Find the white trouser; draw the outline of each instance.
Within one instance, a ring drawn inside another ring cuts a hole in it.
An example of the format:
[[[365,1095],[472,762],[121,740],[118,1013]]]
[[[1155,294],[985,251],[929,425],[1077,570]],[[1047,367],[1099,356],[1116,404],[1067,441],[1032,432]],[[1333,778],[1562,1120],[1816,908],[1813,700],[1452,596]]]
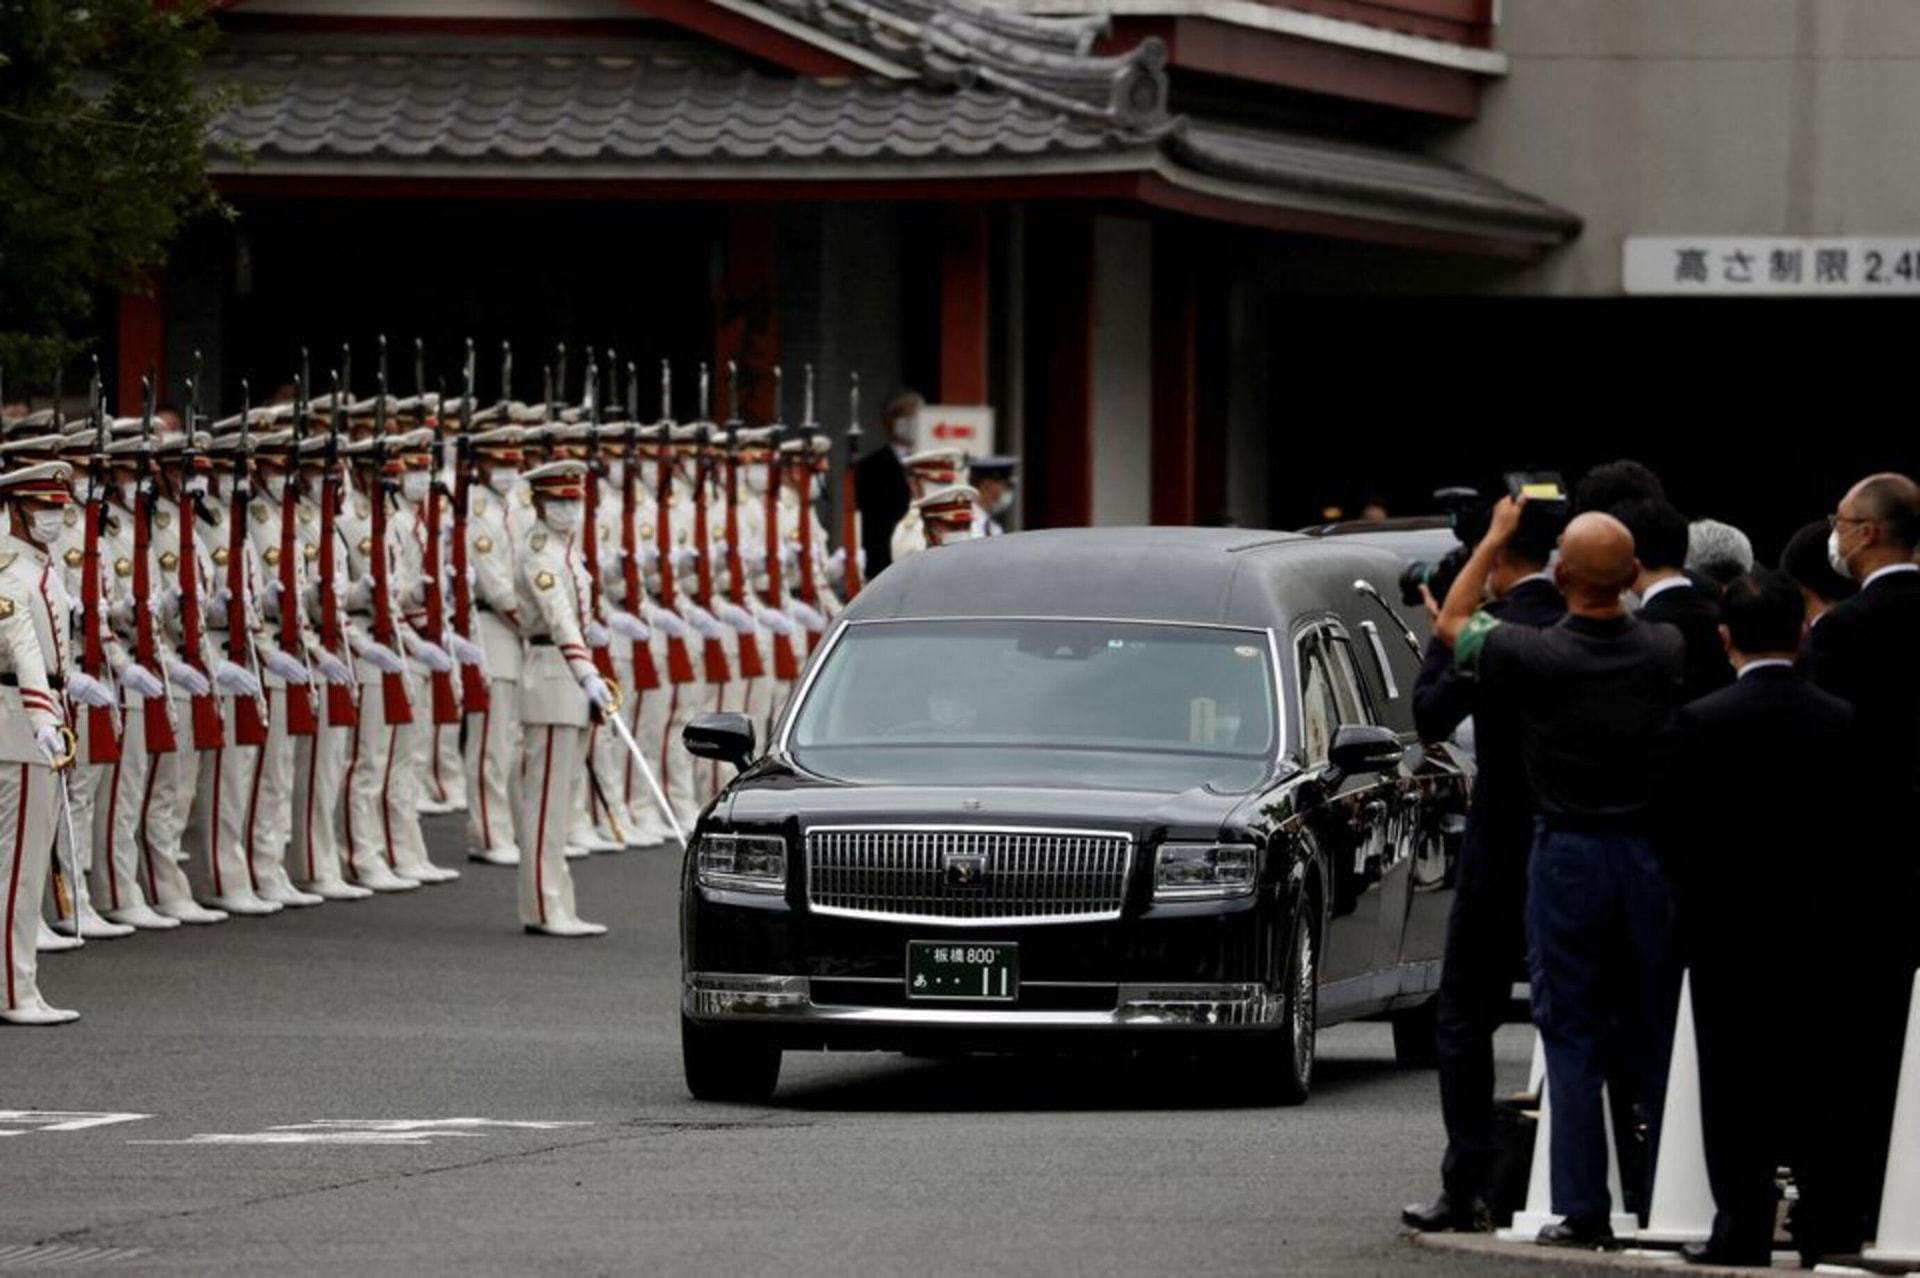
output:
[[[293,781],[291,863],[294,875],[303,885],[344,883],[344,857],[341,837],[345,773],[353,732],[347,727],[328,726],[324,717],[315,735],[296,739]]]
[[[252,800],[249,805],[246,840],[258,887],[279,894],[291,886],[287,857],[292,834],[294,768],[297,738],[287,734],[289,688],[273,687],[267,690],[269,705],[269,729],[267,745],[256,753],[256,773]]]
[[[41,916],[40,903],[46,886],[58,801],[55,781],[48,766],[27,763],[0,763],[0,891],[4,891],[4,937],[4,984],[0,989],[7,1011],[33,1006],[40,1000],[37,984],[37,942]]]
[[[468,714],[465,759],[468,801],[468,842],[470,852],[501,851],[515,848],[513,802],[510,787],[519,774],[521,744],[520,693],[517,681],[490,680],[488,709]]]
[[[348,756],[343,847],[350,882],[358,882],[360,875],[371,872],[374,863],[384,863],[390,869],[396,869],[397,833],[389,800],[390,785],[398,760],[398,733],[386,718],[383,680],[362,682],[357,726],[351,736]]]
[[[191,900],[191,887],[178,862],[167,851],[163,838],[179,788],[174,778],[184,756],[191,762],[195,753],[180,739],[191,729],[175,715],[176,751],[158,755],[148,752],[144,709],[136,705],[128,714],[112,802],[112,884],[105,896],[113,909]],[[178,826],[173,835],[177,849]],[[123,870],[129,881],[123,885]]]
[[[78,863],[87,879],[89,897],[93,894],[97,810],[108,805],[113,770],[111,764],[93,764],[86,708],[76,707],[70,711],[70,718],[79,725],[76,765],[68,774],[68,790],[71,815],[71,837],[79,840]],[[54,866],[64,884],[69,870],[74,863],[67,817],[59,809],[56,797]],[[62,921],[71,921],[77,900],[75,885],[67,884],[65,892],[55,894],[54,917]],[[90,901],[96,911],[105,908],[99,901]]]
[[[624,659],[616,656],[616,667],[628,696],[620,713],[658,781],[658,740],[664,729],[659,725],[669,696],[664,685],[651,689],[642,689],[637,666],[630,647]],[[630,823],[643,832],[665,835],[665,820],[628,747],[607,729],[601,734],[618,754],[618,763],[611,773],[627,811]]]
[[[659,777],[676,816],[683,828],[690,829],[699,811],[695,776],[697,763],[684,747],[682,733],[686,725],[705,711],[708,696],[706,683],[697,681],[676,685],[669,682],[663,692],[657,725],[660,765]]]
[[[570,725],[532,724],[525,728],[526,751],[519,795],[522,858],[519,866],[518,899],[522,925],[532,926],[576,920],[573,884],[563,853],[572,814],[565,809],[568,797],[573,791],[585,743],[585,728]]]
[[[259,773],[260,747],[236,745],[235,698],[219,698],[224,729],[224,745],[199,753],[198,789],[205,797],[199,827],[202,863],[206,868],[206,889],[215,899],[242,898],[259,895],[265,884],[258,878],[248,837],[249,816],[254,800],[254,782]]]
[[[433,745],[433,728],[426,673],[410,672],[406,677],[412,708],[411,722],[395,727],[395,762],[386,789],[392,865],[403,876],[418,877],[415,871],[429,864],[418,808]]]

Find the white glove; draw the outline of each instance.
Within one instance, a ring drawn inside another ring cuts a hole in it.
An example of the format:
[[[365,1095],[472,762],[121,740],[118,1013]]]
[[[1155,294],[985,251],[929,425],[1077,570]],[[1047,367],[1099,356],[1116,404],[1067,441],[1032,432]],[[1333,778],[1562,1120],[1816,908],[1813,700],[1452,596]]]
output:
[[[67,744],[64,736],[57,727],[46,726],[38,729],[35,735],[36,742],[50,764],[62,757],[66,752]]]
[[[344,600],[349,610],[365,611],[370,609],[374,593],[374,580],[370,574],[350,584],[345,591]]]
[[[304,663],[284,651],[274,650],[266,653],[264,660],[266,669],[290,685],[304,685],[310,683],[310,675]]]
[[[481,666],[484,660],[484,653],[481,647],[463,636],[449,632],[447,639],[447,647],[453,659],[464,666]]]
[[[166,686],[150,671],[136,662],[129,662],[120,672],[118,678],[122,686],[141,698],[152,698],[164,695]]]
[[[156,616],[172,616],[178,613],[183,596],[181,591],[176,586],[164,586],[152,596]]]
[[[209,692],[211,686],[205,676],[192,667],[183,663],[168,664],[166,668],[168,680],[191,696],[203,696]]]
[[[826,620],[822,614],[799,599],[794,599],[789,602],[789,612],[796,622],[809,631],[815,633],[823,633],[826,628]]]
[[[684,605],[686,614],[694,629],[703,637],[716,640],[724,638],[726,630],[711,613],[699,605],[689,602]]]
[[[607,627],[596,621],[587,621],[583,628],[583,637],[589,646],[595,648],[608,648],[611,643],[611,634]]]
[[[642,550],[642,567],[648,571],[656,570],[659,560],[659,555],[657,546],[650,542]]]
[[[355,681],[354,673],[348,664],[329,652],[321,651],[314,657],[314,663],[324,679],[333,685],[352,685]]]
[[[611,703],[612,697],[611,690],[598,674],[588,674],[582,682],[582,689],[592,706],[597,709],[604,709]]]
[[[408,643],[410,655],[427,667],[432,673],[443,673],[451,670],[453,663],[448,653],[439,645],[423,639],[413,638]]]
[[[117,702],[114,693],[102,682],[84,673],[76,673],[68,680],[67,691],[69,697],[83,705],[97,707],[111,707]]]
[[[651,631],[645,622],[632,613],[612,608],[609,612],[609,624],[613,631],[638,643],[645,643],[651,638]]]
[[[369,641],[361,649],[359,655],[380,672],[388,674],[401,673],[404,669],[404,662],[392,649],[380,643]]]
[[[687,625],[674,613],[653,605],[647,605],[645,615],[647,622],[653,627],[670,638],[683,639],[690,637],[691,632]]]
[[[783,539],[781,546],[782,563],[784,567],[793,568],[797,567],[800,559],[801,547],[797,541]]]
[[[672,550],[669,561],[676,574],[684,574],[693,569],[699,560],[699,552],[691,547],[680,547]]]
[[[258,679],[251,671],[230,661],[223,660],[216,665],[213,678],[214,685],[222,692],[233,696],[252,698],[260,695],[261,687]]]
[[[710,552],[714,557],[716,563],[723,563],[729,554],[729,542],[723,538],[713,539],[710,545]]]
[[[719,618],[739,633],[748,635],[756,633],[759,627],[752,613],[730,601],[722,599],[716,601],[715,611]]]
[[[780,610],[756,607],[755,616],[760,623],[773,634],[791,637],[796,633],[796,627],[786,613]]]
[[[768,561],[764,547],[754,547],[743,551],[742,558],[744,568],[752,575],[757,576],[763,575]]]

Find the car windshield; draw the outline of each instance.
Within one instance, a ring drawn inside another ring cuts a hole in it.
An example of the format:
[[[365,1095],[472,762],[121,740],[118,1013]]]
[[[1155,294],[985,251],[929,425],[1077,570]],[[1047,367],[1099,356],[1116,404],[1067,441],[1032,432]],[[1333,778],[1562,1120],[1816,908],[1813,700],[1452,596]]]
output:
[[[1276,698],[1266,636],[1250,630],[1101,621],[988,619],[854,624],[834,646],[794,720],[788,745],[799,766],[828,777],[867,783],[1057,785],[1176,791],[1204,785],[1239,792],[1262,780],[1274,753]]]

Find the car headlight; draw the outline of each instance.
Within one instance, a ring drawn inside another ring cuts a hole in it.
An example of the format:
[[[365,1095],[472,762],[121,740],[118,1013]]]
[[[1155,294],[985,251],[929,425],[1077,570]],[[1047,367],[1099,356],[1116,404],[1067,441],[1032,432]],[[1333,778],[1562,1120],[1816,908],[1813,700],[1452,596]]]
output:
[[[1257,850],[1251,845],[1228,844],[1168,843],[1160,845],[1156,857],[1154,899],[1161,902],[1229,898],[1249,895],[1254,891],[1258,870]]]
[[[787,852],[785,839],[779,836],[733,835],[717,834],[702,837],[697,844],[696,873],[699,885],[710,889],[739,892],[779,894],[784,892],[787,878]]]

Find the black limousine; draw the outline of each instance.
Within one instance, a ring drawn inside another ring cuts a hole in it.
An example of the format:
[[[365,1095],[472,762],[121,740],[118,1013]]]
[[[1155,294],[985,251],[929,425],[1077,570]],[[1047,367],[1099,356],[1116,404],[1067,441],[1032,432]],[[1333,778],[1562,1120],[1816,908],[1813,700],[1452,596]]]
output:
[[[1388,550],[1339,539],[1237,530],[1143,528],[1036,532],[954,545],[909,557],[875,580],[835,623],[761,753],[743,716],[710,715],[687,728],[689,748],[743,769],[701,816],[685,858],[682,888],[682,1039],[687,1086],[700,1099],[763,1100],[776,1088],[783,1050],[1192,1050],[1250,1097],[1295,1104],[1309,1093],[1318,1025],[1388,1015],[1403,1059],[1415,1064],[1431,1052],[1430,1022],[1471,767],[1450,745],[1421,746],[1410,717],[1418,642],[1390,600],[1403,562]]]

